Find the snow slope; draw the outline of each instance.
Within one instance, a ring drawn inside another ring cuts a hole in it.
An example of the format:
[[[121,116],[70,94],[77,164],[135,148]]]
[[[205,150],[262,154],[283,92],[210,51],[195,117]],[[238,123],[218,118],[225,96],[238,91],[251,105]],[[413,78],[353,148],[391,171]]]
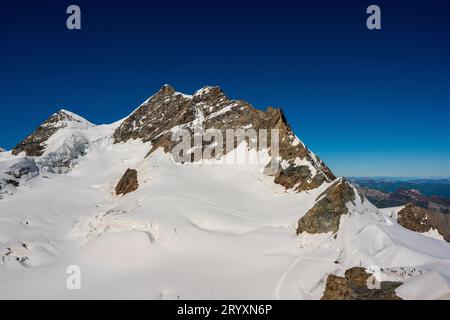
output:
[[[359,199],[349,205],[350,213],[343,218],[337,235],[327,234],[297,236],[295,232],[298,221],[315,203],[316,198],[331,184],[327,183],[312,191],[295,193],[273,183],[273,177],[263,175],[263,165],[225,165],[212,162],[179,165],[160,149],[146,158],[152,145],[136,140],[114,145],[111,136],[118,123],[98,127],[92,124],[61,129],[49,142],[43,159],[51,154],[71,154],[80,138],[87,147],[67,173],[63,174],[41,171],[39,175],[20,184],[12,195],[0,200],[0,298],[119,299],[321,299],[327,276],[332,273],[342,276],[346,269],[355,266],[369,267],[376,264],[384,269],[383,278],[406,281],[397,290],[397,294],[406,299],[438,299],[450,296],[450,243],[410,231],[396,224],[395,215],[399,208],[379,210],[366,200]],[[138,169],[139,190],[122,197],[115,196],[113,189],[127,168]],[[73,265],[81,267],[81,290],[67,290],[68,267]],[[0,171],[24,158],[7,152],[0,155]]]

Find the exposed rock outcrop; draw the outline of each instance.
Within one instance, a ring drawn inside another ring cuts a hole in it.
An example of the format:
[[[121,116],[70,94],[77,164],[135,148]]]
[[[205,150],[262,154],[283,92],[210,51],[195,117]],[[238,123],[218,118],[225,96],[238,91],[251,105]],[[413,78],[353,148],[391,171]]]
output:
[[[380,282],[380,289],[369,289],[367,285],[367,281],[371,275],[364,270],[364,268],[356,267],[346,270],[344,278],[334,275],[329,275],[328,277],[324,294],[321,300],[403,300],[395,294],[395,289],[403,284],[400,282]]]
[[[275,181],[288,189],[294,189],[298,191],[313,189],[319,186],[325,181],[332,182],[335,178],[330,169],[315,155],[311,152],[296,138],[283,113],[280,109],[269,108],[264,112],[256,109],[246,102],[241,100],[232,100],[226,97],[219,87],[206,87],[198,91],[192,96],[187,96],[177,92],[171,86],[165,85],[153,96],[143,104],[128,118],[117,129],[114,134],[115,143],[125,142],[131,139],[140,139],[145,142],[151,142],[153,147],[150,153],[159,148],[163,148],[165,152],[170,152],[177,143],[171,140],[173,131],[179,129],[186,129],[193,133],[194,129],[199,129],[204,132],[209,129],[220,130],[225,139],[227,129],[236,129],[251,128],[255,130],[264,129],[268,130],[267,146],[271,145],[270,129],[278,129],[280,134],[280,156],[284,166],[275,172]],[[226,152],[226,144],[224,139],[223,151]],[[202,148],[207,148],[209,144],[205,143]]]
[[[327,180],[325,176],[321,174],[319,174],[312,176],[309,166],[297,166],[290,164],[286,169],[282,169],[276,176],[274,182],[283,186],[288,189],[294,188],[298,191],[311,190],[316,188],[322,185]]]
[[[18,155],[23,152],[24,152],[26,156],[32,156],[36,157],[44,155],[47,140],[59,130],[75,123],[75,126],[88,125],[88,122],[69,112],[61,109],[60,111],[52,115],[49,119],[44,122],[29,136],[17,145],[12,151],[12,155]]]
[[[137,190],[139,186],[138,181],[137,171],[133,169],[127,169],[126,171],[117,185],[115,189],[116,195],[125,195],[129,193],[133,192]]]
[[[405,208],[399,211],[397,217],[397,222],[404,227],[410,230],[420,233],[424,233],[429,231],[433,229],[437,230],[443,237],[447,242],[450,242],[450,215],[419,207],[413,204],[407,204]]]
[[[297,235],[306,232],[313,234],[330,232],[334,233],[338,232],[341,216],[348,213],[347,203],[355,201],[355,193],[351,185],[344,179],[340,179],[332,185],[322,194],[318,197],[315,205],[300,220],[298,224]]]

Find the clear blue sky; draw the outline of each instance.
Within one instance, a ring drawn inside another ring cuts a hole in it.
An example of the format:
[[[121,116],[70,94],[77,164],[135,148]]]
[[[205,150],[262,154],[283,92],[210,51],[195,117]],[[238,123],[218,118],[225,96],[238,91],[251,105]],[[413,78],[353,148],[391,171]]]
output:
[[[1,48],[0,53],[0,105],[1,111],[0,146],[11,148],[51,114],[61,108],[73,111],[96,123],[108,123],[122,118],[165,83],[169,83],[179,91],[191,93],[205,85],[219,85],[231,98],[243,98],[262,110],[268,105],[282,107],[298,136],[331,167],[337,175],[450,176],[450,3],[446,1],[312,1],[308,4],[290,0],[264,1],[132,1],[71,1],[7,0],[2,2],[0,17]],[[367,5],[377,3],[382,8],[382,31],[370,31],[365,27]],[[65,28],[67,6],[76,3],[82,9],[82,31],[70,31]]]

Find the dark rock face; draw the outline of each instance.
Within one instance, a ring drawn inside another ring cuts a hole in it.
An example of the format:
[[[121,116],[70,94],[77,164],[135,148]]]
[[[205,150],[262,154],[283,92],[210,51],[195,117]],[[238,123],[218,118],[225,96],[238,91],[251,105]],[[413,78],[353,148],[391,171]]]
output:
[[[131,139],[140,139],[145,142],[151,142],[153,147],[150,153],[159,148],[163,148],[165,152],[170,152],[178,142],[171,141],[173,128],[186,129],[193,133],[194,129],[199,128],[204,132],[209,129],[215,129],[221,131],[224,138],[224,154],[226,150],[225,139],[227,129],[234,129],[251,128],[255,130],[264,129],[268,130],[267,146],[271,145],[270,129],[278,129],[280,133],[280,157],[288,163],[289,167],[274,173],[276,177],[276,182],[289,189],[296,187],[297,192],[315,188],[325,181],[333,181],[335,177],[327,166],[301,143],[297,142],[295,136],[280,109],[268,108],[266,112],[257,110],[245,101],[237,100],[229,100],[218,87],[205,87],[192,96],[186,96],[176,92],[172,87],[166,85],[146,102],[127,119],[123,123],[114,133],[114,139],[115,143],[125,142]],[[305,159],[316,169],[317,173],[313,176],[308,167],[300,168],[294,164],[296,158]],[[203,148],[209,145],[204,143]]]
[[[327,281],[325,292],[321,300],[403,300],[396,295],[395,290],[403,283],[399,282],[381,282],[381,289],[369,289],[367,285],[367,281],[371,275],[365,272],[364,268],[355,267],[347,270],[344,277],[339,277],[335,275],[329,275]]]
[[[447,242],[450,242],[450,215],[419,207],[413,204],[407,204],[405,208],[398,212],[397,221],[399,224],[408,229],[417,232],[422,233],[430,231],[432,229],[436,229],[443,237]]]
[[[133,169],[127,169],[125,173],[122,177],[115,189],[116,193],[116,195],[124,195],[133,192],[137,190],[139,186],[138,182],[137,171]]]
[[[313,234],[333,232],[334,233],[338,232],[341,216],[348,213],[347,203],[355,201],[355,192],[349,183],[343,179],[338,181],[337,181],[326,190],[323,194],[318,197],[318,202],[299,221],[297,231],[297,235],[306,232]]]
[[[45,144],[48,139],[60,129],[66,127],[66,121],[81,122],[74,118],[63,110],[61,110],[52,116],[38,127],[33,134],[29,136],[24,140],[17,145],[12,151],[12,155],[18,155],[23,152],[28,156],[41,156],[45,151]]]

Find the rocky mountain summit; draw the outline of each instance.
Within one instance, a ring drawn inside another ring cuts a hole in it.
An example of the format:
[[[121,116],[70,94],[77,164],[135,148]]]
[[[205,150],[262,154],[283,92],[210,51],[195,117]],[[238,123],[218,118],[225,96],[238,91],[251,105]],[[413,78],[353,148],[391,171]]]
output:
[[[150,153],[162,147],[165,152],[170,152],[176,144],[171,138],[174,130],[179,129],[189,130],[193,134],[196,128],[204,132],[209,129],[220,130],[225,138],[227,129],[235,129],[251,128],[256,130],[263,129],[267,130],[280,129],[280,152],[281,160],[284,164],[278,171],[273,173],[276,177],[275,181],[288,189],[294,189],[298,191],[310,190],[318,187],[324,182],[329,182],[335,179],[330,169],[315,155],[304,146],[295,136],[283,113],[280,109],[268,108],[266,112],[257,110],[245,101],[228,99],[219,87],[206,87],[198,91],[192,97],[176,92],[170,85],[165,85],[154,95],[143,104],[118,127],[114,133],[114,143],[123,143],[133,139],[140,139],[145,142],[151,142],[153,147]],[[223,151],[227,152],[225,141]],[[268,136],[268,145],[272,142]],[[306,164],[301,163],[304,160]]]

